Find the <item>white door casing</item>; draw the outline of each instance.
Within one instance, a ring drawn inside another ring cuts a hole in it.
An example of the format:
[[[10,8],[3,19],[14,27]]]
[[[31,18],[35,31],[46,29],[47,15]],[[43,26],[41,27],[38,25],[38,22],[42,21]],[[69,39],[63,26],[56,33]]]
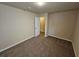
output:
[[[35,16],[35,29],[34,27],[35,31],[35,37],[39,36],[40,34],[40,17],[39,16]]]

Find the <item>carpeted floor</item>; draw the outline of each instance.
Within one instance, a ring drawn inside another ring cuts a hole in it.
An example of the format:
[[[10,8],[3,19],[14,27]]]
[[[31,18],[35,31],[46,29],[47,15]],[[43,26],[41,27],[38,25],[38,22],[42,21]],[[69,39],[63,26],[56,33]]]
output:
[[[72,43],[64,40],[53,37],[51,37],[49,36],[45,38],[43,34],[39,35],[41,36],[35,37],[30,39],[25,41],[25,42],[22,43],[7,50],[0,53],[0,56],[5,57],[74,57],[75,56],[74,53],[72,45]]]

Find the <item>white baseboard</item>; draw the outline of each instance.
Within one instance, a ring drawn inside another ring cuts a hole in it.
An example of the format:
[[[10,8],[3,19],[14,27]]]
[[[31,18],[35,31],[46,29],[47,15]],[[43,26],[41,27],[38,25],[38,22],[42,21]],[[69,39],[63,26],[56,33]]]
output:
[[[35,36],[33,35],[23,40],[11,45],[5,48],[0,50],[0,52],[4,51],[8,49],[17,45],[33,37]]]
[[[48,34],[48,36],[56,37],[57,38],[65,40],[72,42],[72,41],[66,38],[62,38],[54,35]]]
[[[72,40],[72,45],[74,50],[75,56],[76,57],[78,57],[77,52],[75,48],[75,46]]]

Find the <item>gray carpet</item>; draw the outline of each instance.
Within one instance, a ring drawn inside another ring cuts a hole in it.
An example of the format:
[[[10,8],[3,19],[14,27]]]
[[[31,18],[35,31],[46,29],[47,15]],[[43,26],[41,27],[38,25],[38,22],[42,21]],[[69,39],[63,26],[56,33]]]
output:
[[[74,53],[72,45],[72,43],[64,40],[53,37],[51,37],[49,36],[45,38],[43,34],[40,35],[40,36],[32,38],[28,40],[27,40],[24,42],[18,45],[11,48],[0,53],[0,56],[3,57],[74,57],[75,56]]]

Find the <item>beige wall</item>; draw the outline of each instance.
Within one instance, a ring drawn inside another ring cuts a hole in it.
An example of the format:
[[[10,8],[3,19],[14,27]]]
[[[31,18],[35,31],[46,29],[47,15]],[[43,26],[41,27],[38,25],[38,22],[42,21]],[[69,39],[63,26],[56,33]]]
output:
[[[73,41],[73,45],[75,53],[75,55],[79,57],[79,12],[78,10],[77,21],[75,29]]]
[[[19,9],[4,5],[0,4],[0,51],[3,50],[3,49],[8,47],[12,45],[25,39],[26,38],[28,38],[34,36],[34,18],[35,14],[30,12],[21,10]]]
[[[40,30],[41,32],[45,32],[45,17],[40,17]]]
[[[50,13],[48,19],[48,35],[55,36],[59,38],[65,38],[63,39],[67,40],[71,41],[72,39],[72,34],[74,30],[75,22],[76,16],[76,12],[74,11],[68,11],[66,12],[62,12],[54,13]]]

